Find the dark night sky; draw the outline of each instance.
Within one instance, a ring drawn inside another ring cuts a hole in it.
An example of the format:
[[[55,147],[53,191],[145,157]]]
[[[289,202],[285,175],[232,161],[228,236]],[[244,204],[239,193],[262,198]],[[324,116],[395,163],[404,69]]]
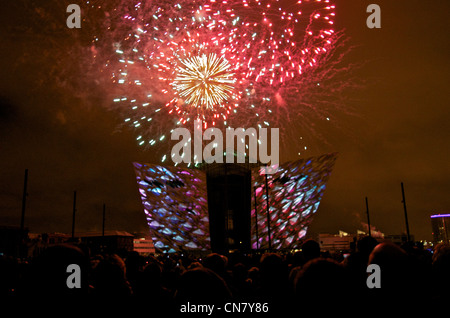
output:
[[[450,26],[447,19],[450,1],[386,0],[339,0],[337,4],[336,29],[343,29],[355,47],[348,57],[352,61],[365,63],[356,71],[358,77],[367,81],[366,87],[350,94],[356,116],[345,116],[339,124],[344,128],[330,135],[328,145],[318,145],[301,154],[305,157],[339,151],[339,157],[318,212],[311,227],[312,232],[356,231],[365,219],[365,196],[369,198],[372,224],[386,234],[399,234],[405,230],[400,182],[405,184],[410,230],[419,239],[431,239],[430,213],[449,213],[450,168],[449,85],[449,40]],[[134,131],[116,128],[121,118],[115,113],[91,103],[86,105],[81,98],[65,95],[53,81],[51,72],[45,72],[49,64],[71,45],[63,35],[47,34],[41,35],[60,39],[60,45],[49,51],[42,47],[38,39],[20,31],[29,27],[38,28],[37,20],[28,14],[33,10],[20,10],[21,4],[2,3],[1,16],[0,101],[0,225],[19,225],[24,171],[29,168],[29,179],[26,224],[32,232],[71,232],[73,190],[77,190],[77,231],[100,230],[102,204],[107,204],[107,229],[146,231],[146,223],[140,203],[132,165],[132,161],[157,162],[153,152],[143,150],[136,145]],[[382,29],[366,28],[366,6],[371,3],[379,3],[382,13]],[[62,9],[60,22],[65,26],[66,10]],[[29,58],[30,52],[37,55],[36,59]]]

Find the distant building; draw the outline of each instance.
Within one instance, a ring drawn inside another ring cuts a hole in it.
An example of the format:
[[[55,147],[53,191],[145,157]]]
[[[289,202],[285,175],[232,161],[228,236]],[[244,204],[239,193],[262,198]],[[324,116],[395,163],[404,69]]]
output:
[[[81,243],[86,245],[90,250],[91,254],[110,253],[123,254],[134,250],[134,244],[133,242],[134,236],[128,232],[122,231],[105,231],[104,235],[100,232],[95,232],[77,233],[76,236],[80,238]]]
[[[364,237],[369,236],[366,232],[361,230],[357,230],[356,234],[348,233],[340,230],[338,234],[321,233],[317,238],[322,251],[327,251],[332,253],[337,252],[348,252],[354,250],[356,247],[357,241]],[[373,228],[370,235],[380,243],[387,240],[385,234],[380,231]]]
[[[71,235],[64,233],[55,232],[53,233],[43,233],[42,236],[42,240],[47,244],[52,245],[56,245],[60,244],[65,243],[71,238]]]
[[[36,257],[40,255],[44,250],[50,247],[68,242],[72,236],[65,233],[60,233],[56,232],[54,233],[41,233],[43,234],[31,233],[29,234],[28,251],[28,257]]]
[[[436,214],[430,216],[431,220],[433,239],[434,244],[443,243],[450,243],[450,214]]]
[[[384,238],[384,242],[391,242],[398,245],[401,245],[407,242],[408,241],[408,237],[407,234],[391,234],[389,235],[385,235]],[[413,242],[414,242],[414,235],[410,235],[410,241]]]
[[[141,238],[134,238],[133,242],[134,246],[134,251],[138,252],[139,254],[143,256],[147,256],[155,253],[155,248],[152,239],[149,237],[143,237]]]
[[[321,250],[332,252],[336,252],[349,251],[351,250],[351,245],[356,239],[356,235],[350,235],[347,233],[340,231],[339,235],[330,234],[326,233],[319,234],[319,243]]]

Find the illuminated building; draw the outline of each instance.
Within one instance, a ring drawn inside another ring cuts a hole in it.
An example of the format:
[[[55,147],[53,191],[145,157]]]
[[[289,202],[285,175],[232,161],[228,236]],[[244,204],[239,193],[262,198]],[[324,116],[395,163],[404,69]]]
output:
[[[195,250],[204,251],[234,249],[294,249],[300,247],[314,215],[317,211],[337,155],[333,153],[317,157],[289,162],[280,165],[277,172],[267,177],[259,172],[259,168],[236,164],[222,164],[222,168],[190,169],[179,167],[134,163],[138,186],[144,210],[155,247],[160,252],[173,252]],[[216,169],[230,170],[218,173]],[[232,193],[239,185],[242,189]]]
[[[133,243],[134,247],[134,251],[139,253],[139,254],[143,256],[147,256],[152,254],[155,253],[155,250],[152,239],[147,237],[141,237],[137,238],[134,238]]]
[[[335,252],[350,251],[352,247],[352,243],[356,242],[357,236],[349,234],[344,232],[344,234],[340,233],[339,235],[335,235],[326,233],[320,233],[318,241],[321,249],[327,251],[331,252]]]
[[[450,243],[450,214],[436,214],[430,216],[431,220],[433,239],[433,240],[435,244],[442,243]]]

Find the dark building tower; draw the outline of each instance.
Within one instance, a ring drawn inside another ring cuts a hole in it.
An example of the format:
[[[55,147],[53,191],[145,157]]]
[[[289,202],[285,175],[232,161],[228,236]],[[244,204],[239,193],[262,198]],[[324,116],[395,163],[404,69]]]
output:
[[[433,240],[435,244],[442,243],[450,243],[450,214],[437,214],[435,215],[431,215],[431,222],[432,228]]]
[[[208,205],[210,226],[211,248],[214,252],[222,253],[237,249],[242,250],[251,250],[251,171],[247,164],[226,164],[212,164],[208,165],[206,170],[207,180]]]

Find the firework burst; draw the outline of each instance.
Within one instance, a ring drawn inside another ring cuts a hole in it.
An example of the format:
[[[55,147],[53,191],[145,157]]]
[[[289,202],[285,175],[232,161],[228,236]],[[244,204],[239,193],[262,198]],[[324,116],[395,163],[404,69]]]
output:
[[[190,1],[88,0],[82,7],[82,28],[77,31],[64,29],[67,39],[73,43],[71,51],[61,50],[61,55],[52,72],[63,85],[72,87],[73,95],[90,100],[106,101],[110,108],[121,113],[124,124],[135,129],[137,143],[144,147],[156,147],[162,159],[170,147],[170,134],[173,128],[183,127],[193,130],[193,120],[202,119],[205,128],[214,126],[222,129],[228,127],[269,127],[280,128],[280,150],[287,144],[290,148],[298,148],[299,135],[307,145],[323,133],[319,123],[339,123],[338,115],[348,111],[343,91],[352,86],[351,67],[342,61],[349,48],[343,33],[334,30],[335,6],[328,0],[281,1],[273,0],[215,0]],[[54,52],[58,51],[60,39],[45,37],[48,49]],[[58,25],[47,24],[46,34],[54,34]],[[39,12],[55,14],[62,11],[44,7]],[[53,14],[47,19],[53,21]]]
[[[330,1],[306,0],[286,5],[280,1],[249,1],[245,0],[217,1],[150,1],[146,2],[125,0],[107,15],[113,34],[107,37],[109,44],[102,40],[94,42],[97,50],[109,49],[113,43],[115,58],[108,60],[107,68],[116,87],[115,107],[126,111],[125,123],[130,124],[140,132],[137,138],[139,145],[152,145],[165,140],[171,129],[182,126],[191,130],[194,119],[201,119],[206,127],[278,127],[282,129],[282,135],[289,134],[284,128],[287,120],[303,119],[314,113],[324,120],[330,120],[329,111],[340,102],[330,101],[330,91],[338,92],[342,84],[320,85],[344,70],[335,68],[333,63],[340,62],[341,57],[335,54],[341,35],[333,30],[335,7]]]
[[[177,75],[172,84],[180,97],[185,99],[186,104],[196,107],[213,109],[218,107],[222,107],[226,104],[233,94],[234,87],[233,85],[236,81],[233,77],[234,73],[230,72],[230,64],[222,57],[218,57],[214,54],[207,55],[203,54],[202,56],[194,56],[185,60],[181,61],[182,66],[178,70]]]

